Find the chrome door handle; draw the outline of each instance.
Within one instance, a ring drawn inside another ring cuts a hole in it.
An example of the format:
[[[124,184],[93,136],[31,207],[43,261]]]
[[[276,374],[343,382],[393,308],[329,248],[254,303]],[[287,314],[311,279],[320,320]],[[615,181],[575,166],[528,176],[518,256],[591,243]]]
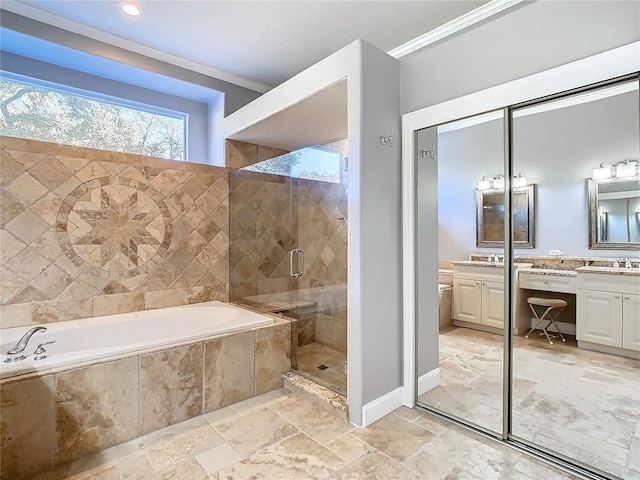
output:
[[[297,248],[295,248],[290,251],[290,276],[297,278],[303,276],[304,272],[304,250]],[[299,253],[300,257],[299,265],[300,270],[294,272],[294,255]]]

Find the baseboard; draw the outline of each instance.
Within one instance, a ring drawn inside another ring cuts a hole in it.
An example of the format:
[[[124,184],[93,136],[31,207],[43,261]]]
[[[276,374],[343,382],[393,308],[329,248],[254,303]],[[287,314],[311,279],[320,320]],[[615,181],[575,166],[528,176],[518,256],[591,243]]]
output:
[[[365,427],[371,424],[402,406],[402,387],[399,387],[368,403],[362,407],[362,426]]]
[[[440,371],[439,367],[419,377],[418,382],[418,396],[419,396],[436,387],[440,384]]]
[[[576,325],[572,323],[561,322],[555,321],[559,328],[561,333],[569,335],[576,335]],[[536,318],[530,318],[531,324],[529,328],[534,327],[537,322]],[[549,332],[556,331],[552,324]],[[544,323],[545,327],[547,322],[545,319]],[[527,333],[527,331],[523,331],[523,335]]]

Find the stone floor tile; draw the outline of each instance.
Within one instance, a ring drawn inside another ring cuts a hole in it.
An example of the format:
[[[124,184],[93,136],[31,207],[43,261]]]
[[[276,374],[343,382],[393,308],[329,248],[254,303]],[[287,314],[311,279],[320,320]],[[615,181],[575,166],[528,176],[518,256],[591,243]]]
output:
[[[327,444],[326,447],[345,461],[350,462],[367,453],[375,452],[375,449],[361,440],[350,434],[346,434]]]
[[[224,444],[197,455],[196,459],[202,467],[210,476],[222,469],[242,460],[239,454],[227,443]]]
[[[308,409],[306,399],[296,396],[294,396],[270,407],[273,410],[288,421],[297,428],[315,440],[324,445],[333,441],[353,429],[353,425],[339,418],[334,414],[326,410],[317,408]]]
[[[297,428],[270,409],[261,409],[236,417],[224,422],[218,424],[214,427],[244,459],[254,452],[298,433]]]
[[[343,466],[344,462],[339,457],[304,434],[300,433],[294,436],[255,453],[249,457],[227,468],[220,470],[217,474],[212,476],[213,479],[225,480],[229,479],[300,480],[307,479],[312,480],[323,479]]]
[[[413,423],[406,420],[400,416],[392,413],[374,423],[366,428],[358,429],[354,429],[353,435],[359,438],[378,450],[398,461],[403,461],[417,451],[434,437],[433,433]]]
[[[193,470],[197,470],[195,467],[181,466],[182,464],[195,462],[200,469],[199,465],[195,459],[195,456],[212,448],[221,445],[225,443],[224,439],[210,425],[206,424],[189,431],[178,435],[174,437],[161,442],[155,443],[147,447],[143,448],[143,450],[153,468],[160,478],[180,478],[176,472],[181,471],[186,468]],[[191,477],[181,477],[187,479]]]
[[[280,388],[237,403],[230,406],[230,407],[239,414],[243,414],[250,413],[255,410],[264,408],[288,398],[291,394],[284,388]]]
[[[375,452],[365,454],[349,465],[331,476],[329,480],[417,480],[420,478],[399,463],[379,452]]]

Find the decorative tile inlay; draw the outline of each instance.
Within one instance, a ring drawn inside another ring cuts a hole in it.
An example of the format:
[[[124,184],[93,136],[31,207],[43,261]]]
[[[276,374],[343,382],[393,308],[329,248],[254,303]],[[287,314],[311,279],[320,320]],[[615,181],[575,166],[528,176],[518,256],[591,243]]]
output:
[[[58,212],[57,223],[57,231],[63,233],[60,239],[63,249],[74,253],[85,262],[114,277],[130,278],[142,272],[141,268],[156,256],[165,257],[171,240],[172,220],[168,208],[158,193],[135,180],[123,177],[100,177],[81,184],[65,199]]]

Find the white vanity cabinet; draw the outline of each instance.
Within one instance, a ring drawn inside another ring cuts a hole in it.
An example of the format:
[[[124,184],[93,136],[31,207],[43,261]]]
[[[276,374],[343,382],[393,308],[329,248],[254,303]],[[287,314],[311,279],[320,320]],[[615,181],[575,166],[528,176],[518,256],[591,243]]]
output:
[[[577,286],[576,332],[579,346],[589,348],[601,346],[640,352],[640,275],[626,274],[589,273],[588,267],[583,267],[588,270],[578,269]]]
[[[454,265],[453,296],[453,316],[454,324],[461,325],[455,321],[502,329],[504,324],[504,299],[503,268],[496,266]]]

